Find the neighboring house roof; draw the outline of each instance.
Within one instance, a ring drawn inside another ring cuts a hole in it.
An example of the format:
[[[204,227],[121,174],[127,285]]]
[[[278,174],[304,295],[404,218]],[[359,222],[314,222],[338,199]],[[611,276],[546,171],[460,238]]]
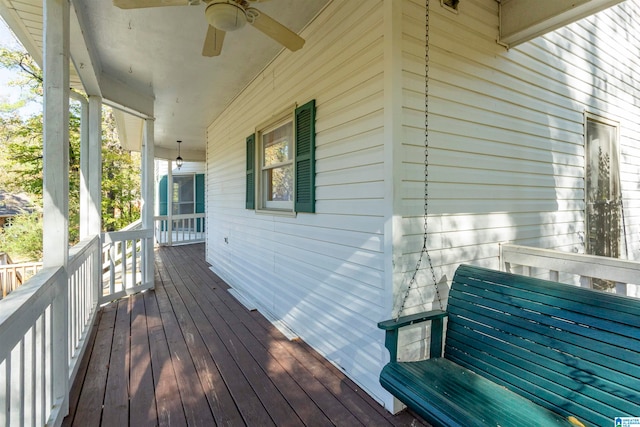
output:
[[[11,217],[23,213],[32,213],[35,209],[30,199],[24,194],[12,194],[0,190],[0,217]]]

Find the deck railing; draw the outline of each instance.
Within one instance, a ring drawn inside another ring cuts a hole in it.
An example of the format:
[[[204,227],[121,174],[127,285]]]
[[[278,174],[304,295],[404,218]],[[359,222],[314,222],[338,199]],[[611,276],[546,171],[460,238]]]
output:
[[[68,266],[68,300],[69,356],[70,382],[72,383],[78,369],[80,360],[85,349],[88,334],[97,314],[99,298],[99,290],[96,284],[100,282],[101,270],[101,243],[98,235],[93,238],[81,241],[70,250]]]
[[[81,241],[70,250],[66,275],[63,268],[50,268],[42,269],[22,286],[0,302],[0,426],[16,426],[59,425],[66,412],[69,385],[74,379],[87,343],[87,336],[96,316],[98,305],[98,290],[96,285],[99,271],[100,240],[98,236]]]
[[[88,336],[101,303],[131,293],[152,287],[154,278],[146,278],[144,249],[153,243],[153,229],[105,233],[102,243],[99,235],[82,241],[70,250],[66,274],[62,267],[41,269],[38,273],[0,302],[0,426],[23,426],[60,425],[67,411],[69,387],[73,382],[88,341]]]
[[[129,229],[130,230],[105,233],[103,235],[102,262],[102,290],[99,300],[100,304],[153,287],[153,277],[147,277],[146,260],[143,255],[146,251],[147,245],[153,245],[153,230]]]
[[[502,270],[526,275],[546,278],[550,280],[592,288],[605,289],[610,292],[633,297],[640,297],[640,262],[590,255],[574,253],[509,244],[502,244],[500,250],[501,266]]]
[[[155,239],[158,244],[172,246],[172,245],[187,244],[202,242],[205,240],[205,213],[198,213],[194,214],[188,214],[167,216],[155,216]]]
[[[27,263],[18,263],[14,264],[0,265],[0,299],[5,297],[24,283],[31,277],[35,275],[42,267],[42,262],[29,262]]]

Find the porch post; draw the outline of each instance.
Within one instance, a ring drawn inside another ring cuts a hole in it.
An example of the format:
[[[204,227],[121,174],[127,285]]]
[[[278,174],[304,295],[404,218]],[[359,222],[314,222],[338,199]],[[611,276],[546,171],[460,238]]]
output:
[[[88,158],[89,152],[89,139],[88,130],[89,126],[88,121],[89,114],[88,101],[81,95],[70,92],[71,97],[81,103],[80,130],[80,170],[79,191],[80,195],[79,206],[79,233],[80,241],[88,237],[89,195],[89,167],[90,163]]]
[[[67,281],[68,247],[69,143],[69,36],[70,6],[68,0],[43,0],[43,36],[44,40],[43,67],[44,82],[43,165],[43,267],[62,267],[62,275],[63,291],[58,293],[53,303],[52,322],[52,361],[53,389],[52,403],[60,408],[60,414],[64,415],[68,414],[68,304]]]
[[[81,103],[81,142],[80,165],[80,240],[97,235],[101,232],[101,180],[102,176],[101,167],[97,167],[101,164],[101,135],[102,111],[101,96],[90,96],[88,100],[79,95],[72,97]]]
[[[142,199],[143,203],[142,210],[142,228],[146,230],[154,230],[154,215],[155,211],[154,194],[154,119],[145,119],[143,144],[142,151]],[[154,251],[153,238],[144,240],[143,267],[145,269],[144,276],[149,283],[154,284]]]
[[[167,160],[167,219],[167,234],[168,232],[167,240],[167,245],[172,247],[173,233],[173,217],[172,219],[173,211],[173,195],[172,191],[173,187],[172,164],[173,164],[172,160]]]
[[[87,226],[88,236],[100,235],[102,228],[101,220],[102,214],[101,198],[102,194],[102,108],[102,98],[99,96],[89,96],[89,101],[88,105],[89,109],[88,132],[88,161],[90,166],[88,172],[89,187],[88,188],[88,211]]]
[[[102,229],[102,207],[101,203],[102,191],[102,98],[99,96],[89,96],[88,107],[88,143],[87,158],[88,168],[86,173],[88,177],[88,187],[86,203],[86,237],[100,236]],[[92,281],[95,287],[95,301],[96,307],[99,300],[103,295],[102,282],[102,245],[100,245],[100,249],[95,255]]]

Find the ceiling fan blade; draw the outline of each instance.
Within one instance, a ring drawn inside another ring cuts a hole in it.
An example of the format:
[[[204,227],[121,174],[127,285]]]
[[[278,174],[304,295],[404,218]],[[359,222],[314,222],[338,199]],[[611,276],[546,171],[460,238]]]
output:
[[[224,39],[226,33],[212,26],[209,26],[207,32],[203,48],[202,55],[208,57],[212,57],[220,55]]]
[[[258,11],[257,15],[251,24],[256,28],[268,36],[292,51],[296,51],[303,47],[305,40],[289,29],[272,18],[260,11]]]
[[[117,7],[123,9],[128,9],[143,8],[152,7],[175,6],[181,6],[189,4],[189,0],[113,0],[113,4]]]

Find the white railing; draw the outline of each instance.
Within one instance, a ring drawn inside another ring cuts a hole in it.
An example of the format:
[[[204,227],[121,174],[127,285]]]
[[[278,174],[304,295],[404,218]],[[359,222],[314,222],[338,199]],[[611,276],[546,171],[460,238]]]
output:
[[[196,243],[205,241],[205,213],[197,213],[195,214],[190,214],[166,216],[156,216],[154,230],[156,242],[160,245],[166,245],[170,246],[175,245]]]
[[[590,255],[574,253],[509,244],[501,244],[500,253],[501,268],[505,271],[521,274],[546,278],[550,280],[587,287],[594,287],[594,283],[611,283],[611,291],[625,296],[640,297],[640,262]]]
[[[145,230],[134,229],[134,230],[111,232],[103,234],[102,262],[102,290],[99,300],[100,304],[153,287],[154,277],[147,277],[146,259],[143,255],[146,251],[147,245],[153,245],[153,230],[149,229]]]
[[[24,285],[0,302],[0,426],[20,426],[59,425],[67,411],[68,397],[68,361],[67,354],[68,332],[66,327],[67,303],[66,276],[62,267],[43,269]]]
[[[93,324],[98,310],[99,294],[98,284],[100,283],[101,265],[100,236],[81,241],[70,250],[68,265],[68,287],[69,371],[70,384],[75,378],[79,364],[86,347],[88,335]]]
[[[31,277],[35,275],[42,267],[42,262],[30,262],[28,263],[23,263],[0,265],[0,299],[5,297],[24,283]]]
[[[100,240],[98,236],[80,242],[70,250],[67,277],[62,268],[42,269],[26,283],[0,302],[0,426],[16,426],[59,425],[66,412],[69,385],[73,382],[81,359],[86,347],[88,334],[97,312],[98,283],[100,248]]]
[[[5,427],[21,426],[60,425],[68,410],[69,389],[74,380],[88,342],[89,335],[101,302],[114,299],[120,294],[124,295],[151,287],[154,279],[146,280],[144,250],[147,245],[152,245],[153,230],[136,230],[105,234],[103,246],[99,236],[81,241],[70,250],[66,275],[63,267],[42,269],[22,286],[0,301],[0,426]],[[102,245],[106,251],[107,267],[116,273],[104,272]],[[105,273],[108,278],[121,277],[121,281],[108,280],[107,287],[102,283]]]

